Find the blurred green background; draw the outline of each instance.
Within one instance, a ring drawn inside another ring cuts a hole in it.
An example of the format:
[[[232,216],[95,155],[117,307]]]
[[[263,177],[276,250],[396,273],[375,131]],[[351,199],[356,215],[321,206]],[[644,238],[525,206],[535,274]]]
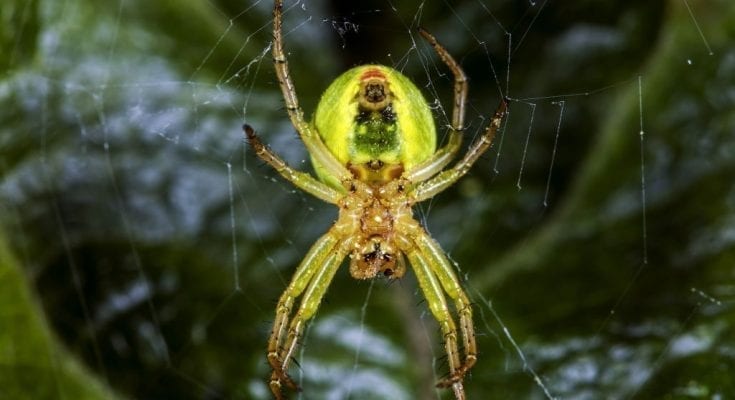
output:
[[[417,214],[455,262],[474,304],[481,357],[465,384],[470,399],[542,399],[549,395],[566,399],[735,399],[735,115],[735,6],[729,1],[515,1],[375,2],[305,1],[286,4],[286,45],[301,104],[309,115],[326,85],[348,67],[370,61],[394,66],[413,79],[433,105],[441,138],[447,131],[452,77],[414,30],[422,25],[435,34],[461,63],[470,78],[467,143],[480,132],[503,94],[513,99],[507,125],[489,153],[462,182],[418,208]],[[245,119],[292,165],[309,170],[308,157],[287,120],[269,56],[272,4],[266,1],[6,0],[0,10],[0,398],[124,398],[163,399],[268,398],[265,347],[277,299],[307,248],[334,221],[335,209],[293,189],[259,161],[244,144],[240,128]],[[353,281],[344,267],[338,274],[304,340],[293,371],[306,399],[451,398],[432,386],[447,371],[438,330],[410,273],[400,283]]]

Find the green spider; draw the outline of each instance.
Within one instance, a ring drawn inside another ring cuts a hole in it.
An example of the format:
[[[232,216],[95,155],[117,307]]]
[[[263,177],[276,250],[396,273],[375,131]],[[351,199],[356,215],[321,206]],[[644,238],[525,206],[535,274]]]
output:
[[[484,133],[457,164],[445,170],[460,148],[468,86],[466,77],[459,65],[431,34],[421,29],[419,33],[429,42],[454,75],[454,106],[448,142],[436,150],[436,131],[430,108],[418,88],[406,77],[394,69],[380,65],[364,65],[353,68],[342,74],[327,88],[318,105],[312,123],[307,122],[299,105],[282,44],[282,0],[275,0],[273,53],[275,69],[290,119],[310,154],[318,179],[309,174],[292,169],[282,159],[263,144],[251,126],[244,125],[246,136],[255,153],[295,186],[340,208],[337,221],[309,250],[278,302],[275,319],[267,348],[267,358],[272,370],[269,386],[275,398],[282,399],[284,386],[294,390],[299,390],[287,371],[305,324],[315,313],[337,269],[346,257],[350,259],[350,274],[357,279],[370,279],[381,275],[391,279],[401,278],[406,270],[407,257],[430,309],[441,327],[450,373],[438,382],[437,387],[451,387],[457,400],[464,399],[463,377],[477,361],[477,349],[470,302],[446,256],[439,245],[413,217],[412,207],[417,203],[431,198],[456,182],[488,148],[506,112],[506,101],[502,100]],[[444,294],[454,302],[454,310],[458,316],[462,353],[456,324]],[[292,313],[295,302],[301,295],[301,302],[297,311]]]

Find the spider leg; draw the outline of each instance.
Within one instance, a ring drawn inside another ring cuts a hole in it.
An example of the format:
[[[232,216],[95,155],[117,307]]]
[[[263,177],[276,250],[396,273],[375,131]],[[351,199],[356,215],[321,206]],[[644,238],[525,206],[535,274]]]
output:
[[[251,126],[245,124],[243,127],[248,141],[253,148],[257,156],[273,167],[280,175],[299,188],[311,194],[320,199],[333,204],[337,204],[338,200],[343,196],[335,189],[319,181],[307,173],[296,170],[288,166],[282,159],[263,144]]]
[[[464,374],[468,368],[461,364],[457,338],[457,329],[446,300],[441,279],[441,275],[437,274],[437,268],[433,266],[434,260],[422,250],[419,243],[405,237],[400,239],[402,250],[407,256],[417,278],[420,287],[428,304],[430,310],[440,326],[444,340],[445,351],[447,355],[450,376],[446,379],[440,381],[437,387],[452,387],[456,400],[465,400],[465,395],[462,380]]]
[[[272,52],[274,60],[274,66],[284,98],[288,114],[292,123],[305,145],[310,155],[333,176],[344,182],[352,179],[351,173],[334,156],[328,149],[317,133],[304,118],[303,111],[300,107],[293,82],[290,75],[286,56],[283,50],[282,31],[282,18],[283,0],[275,0],[273,15],[274,16],[273,27],[274,44]]]
[[[464,362],[446,378],[439,382],[437,386],[442,387],[452,386],[457,382],[461,382],[465,374],[473,367],[477,360],[477,348],[472,313],[471,304],[444,252],[436,241],[428,235],[423,228],[417,224],[412,229],[414,233],[414,242],[418,250],[425,259],[432,272],[436,275],[445,292],[454,302],[455,309],[459,317],[459,322],[463,340],[464,354]]]
[[[295,299],[299,297],[313,280],[315,274],[320,277],[326,268],[335,262],[334,250],[340,240],[331,230],[315,242],[295,272],[288,286],[279,299],[276,309],[276,315],[268,344],[267,359],[273,371],[270,383],[271,390],[278,399],[281,395],[281,381],[284,381],[296,390],[296,386],[288,377],[286,373],[289,360],[284,358],[282,343],[286,332],[286,328],[289,324],[289,318]]]
[[[434,36],[422,28],[419,28],[419,32],[424,39],[431,45],[442,60],[450,69],[454,77],[454,100],[451,126],[447,143],[441,148],[429,159],[417,165],[402,175],[412,182],[417,182],[426,180],[440,171],[451,161],[459,149],[461,144],[464,127],[465,107],[468,90],[467,78],[464,72],[460,66],[447,50],[440,44]]]
[[[328,233],[314,245],[294,276],[291,283],[279,302],[278,316],[274,328],[269,346],[268,358],[273,368],[270,383],[271,390],[275,397],[280,399],[282,395],[281,389],[284,384],[293,390],[298,390],[298,386],[287,374],[288,365],[292,358],[305,324],[316,312],[338,268],[347,255],[349,248],[345,241],[340,243],[338,237],[332,233]],[[298,310],[290,322],[284,346],[279,346],[294,300],[302,291],[303,296]],[[292,286],[294,291],[289,293]],[[320,244],[324,241],[325,245]],[[309,257],[313,255],[318,257]]]
[[[451,169],[445,170],[428,180],[422,182],[415,186],[412,192],[413,201],[418,202],[425,200],[434,196],[453,184],[460,178],[466,174],[472,166],[479,158],[490,146],[495,135],[507,111],[507,103],[505,99],[500,103],[484,133],[471,146],[463,158]]]

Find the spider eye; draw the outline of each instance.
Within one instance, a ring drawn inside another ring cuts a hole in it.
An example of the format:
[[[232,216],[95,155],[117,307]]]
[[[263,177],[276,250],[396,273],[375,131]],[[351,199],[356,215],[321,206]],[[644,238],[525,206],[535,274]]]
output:
[[[363,261],[366,263],[371,263],[377,259],[377,251],[372,252],[363,254]]]

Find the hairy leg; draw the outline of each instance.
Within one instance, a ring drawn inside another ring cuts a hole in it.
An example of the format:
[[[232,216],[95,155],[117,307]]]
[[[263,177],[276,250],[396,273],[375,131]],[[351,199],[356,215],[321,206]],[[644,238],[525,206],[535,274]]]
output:
[[[507,111],[507,102],[503,99],[498,107],[483,135],[478,138],[471,146],[463,158],[452,168],[444,171],[426,181],[420,183],[412,190],[411,194],[413,201],[418,202],[431,198],[453,184],[468,172],[471,167],[490,146],[495,135]]]
[[[280,175],[299,188],[309,193],[322,200],[333,204],[337,204],[342,195],[335,189],[319,181],[309,174],[301,171],[295,170],[290,167],[276,154],[271,151],[268,147],[264,145],[251,126],[245,124],[243,127],[248,141],[253,148],[257,156],[273,167]]]
[[[413,182],[423,181],[438,173],[453,159],[460,147],[462,139],[462,132],[464,128],[465,106],[468,89],[467,78],[461,67],[446,49],[437,41],[435,37],[420,27],[419,32],[429,43],[447,66],[451,70],[454,77],[454,100],[452,118],[448,140],[444,147],[440,148],[432,157],[403,174],[403,177]]]
[[[276,0],[274,4],[274,12],[273,31],[274,43],[272,52],[274,60],[274,66],[285,102],[287,111],[293,125],[296,129],[310,154],[315,160],[333,176],[343,182],[351,179],[352,175],[330,152],[317,133],[304,118],[303,111],[300,107],[283,48],[282,31],[282,22],[283,0]]]
[[[282,344],[286,331],[294,302],[316,278],[329,264],[329,260],[333,257],[335,247],[339,246],[339,238],[329,231],[319,239],[311,248],[295,272],[288,286],[280,298],[276,310],[276,315],[268,344],[267,358],[273,372],[270,384],[273,394],[277,397],[281,395],[281,381],[292,384],[286,373],[289,359],[285,359]]]
[[[419,225],[414,239],[416,246],[424,257],[431,270],[437,277],[443,289],[454,302],[455,309],[459,318],[459,323],[463,341],[464,360],[454,373],[438,383],[442,387],[449,387],[455,382],[463,380],[464,375],[475,365],[477,358],[477,348],[472,313],[471,304],[458,279],[449,261],[437,242],[426,233]]]
[[[457,338],[457,329],[444,295],[441,284],[431,264],[431,259],[424,254],[414,241],[406,237],[401,240],[402,251],[407,255],[430,310],[439,324],[443,337],[449,368],[449,377],[460,376],[459,380],[454,378],[448,385],[444,384],[446,379],[439,382],[438,387],[452,387],[456,400],[465,400],[465,394],[460,372],[462,368]]]

